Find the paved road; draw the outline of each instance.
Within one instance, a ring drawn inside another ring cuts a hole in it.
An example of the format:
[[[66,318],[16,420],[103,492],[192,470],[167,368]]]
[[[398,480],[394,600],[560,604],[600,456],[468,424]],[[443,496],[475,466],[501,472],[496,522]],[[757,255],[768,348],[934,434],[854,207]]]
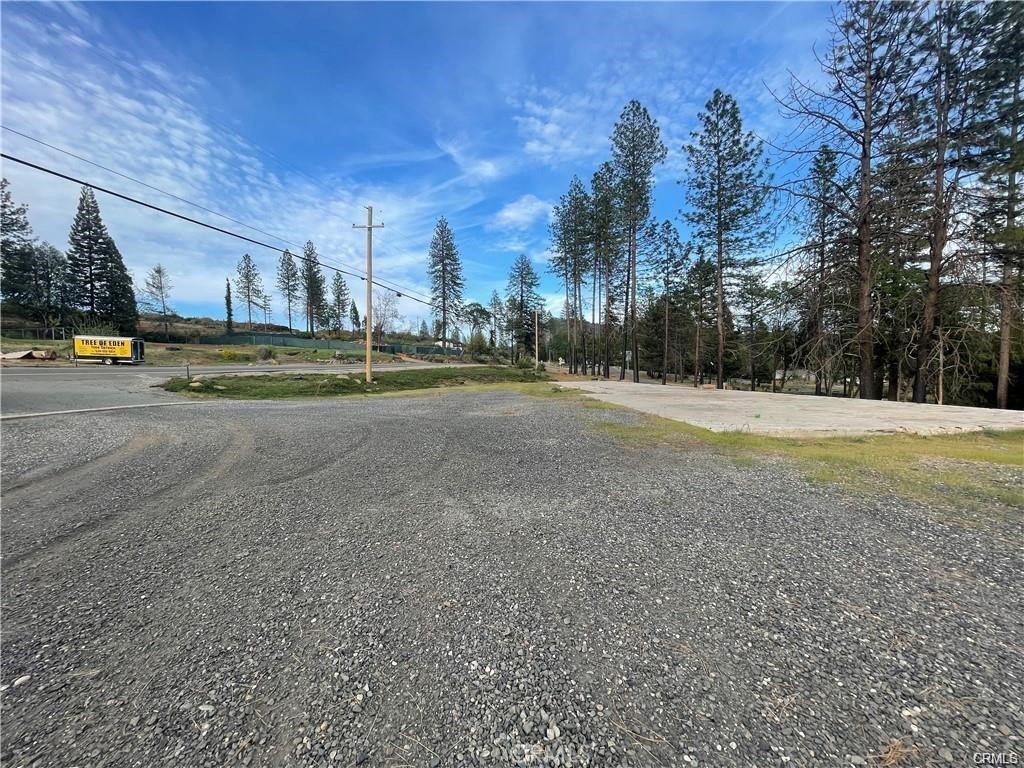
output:
[[[1016,411],[929,404],[819,397],[733,390],[709,390],[677,385],[651,386],[649,382],[638,384],[629,381],[579,380],[560,382],[561,386],[581,390],[598,399],[662,417],[685,422],[716,431],[745,431],[767,434],[792,435],[828,435],[906,432],[921,434],[951,433],[989,429],[1024,429],[1024,413]]]
[[[2,607],[4,630],[0,677],[4,766],[637,766],[973,765],[975,752],[1021,754],[1024,719],[1023,615],[1024,529],[1018,512],[996,510],[962,527],[932,520],[931,511],[887,497],[855,498],[807,483],[778,462],[743,468],[703,448],[638,450],[608,441],[595,419],[636,423],[637,415],[494,391],[485,393],[441,392],[427,396],[276,403],[229,401],[4,422],[3,427]],[[885,762],[895,739],[906,759]]]
[[[0,369],[0,414],[7,416],[68,410],[179,402],[182,398],[162,390],[158,385],[172,377],[185,375],[185,367],[133,366],[106,367],[95,365],[84,365],[77,368],[7,367]],[[328,372],[363,371],[363,364],[345,365],[300,364],[265,366],[191,366],[192,375],[245,374],[265,372]],[[374,370],[397,370],[418,366],[439,367],[428,363],[389,363],[374,365]]]

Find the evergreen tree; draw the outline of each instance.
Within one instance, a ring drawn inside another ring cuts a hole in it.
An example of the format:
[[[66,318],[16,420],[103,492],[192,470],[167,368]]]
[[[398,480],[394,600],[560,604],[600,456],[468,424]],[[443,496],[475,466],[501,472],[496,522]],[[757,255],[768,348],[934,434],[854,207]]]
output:
[[[427,340],[430,336],[430,330],[427,324],[426,320],[421,320],[418,336],[419,340]]]
[[[349,307],[351,300],[348,287],[340,272],[335,272],[332,278],[331,289],[331,323],[336,333],[341,333],[348,316]]]
[[[0,181],[0,286],[4,300],[13,304],[24,307],[31,302],[33,249],[34,237],[27,216],[27,205],[15,205],[9,187],[9,181],[5,178]]]
[[[620,298],[618,289],[619,277],[622,271],[621,234],[621,223],[616,207],[617,196],[615,170],[611,163],[606,162],[593,174],[591,182],[591,197],[590,226],[594,255],[595,280],[597,284],[597,295],[594,303],[600,308],[603,294],[602,328],[600,346],[603,353],[602,375],[608,379],[610,375],[612,348],[613,306]]]
[[[916,149],[923,157],[922,171],[929,180],[928,264],[926,288],[918,333],[913,394],[914,402],[925,402],[928,365],[934,341],[942,280],[954,255],[948,252],[947,245],[960,235],[956,214],[962,210],[963,187],[968,186],[976,168],[972,150],[978,142],[982,110],[987,108],[992,97],[988,84],[978,75],[981,65],[985,30],[980,5],[947,1],[928,4],[924,21],[914,27],[916,48],[910,58],[921,58],[920,88],[908,114],[918,125],[920,140]]]
[[[703,249],[698,249],[698,258],[688,271],[684,287],[684,303],[689,309],[688,313],[694,328],[693,367],[693,382],[695,388],[703,384],[708,361],[708,337],[705,332],[715,321],[716,270],[713,262],[708,259]]]
[[[429,252],[428,274],[431,280],[431,294],[433,315],[440,321],[440,330],[441,340],[447,353],[448,334],[462,314],[464,284],[462,266],[459,254],[452,231],[445,218],[441,217],[437,221]]]
[[[500,336],[501,332],[504,328],[505,322],[504,314],[505,304],[496,290],[493,290],[491,295],[488,306],[491,318],[490,346],[496,350],[500,345]]]
[[[566,301],[566,318],[568,325],[569,357],[569,371],[577,374],[581,365],[585,366],[587,358],[586,337],[580,326],[584,321],[582,283],[590,266],[591,230],[591,201],[579,178],[574,176],[567,191],[555,207],[550,229],[554,254],[550,264],[551,268],[564,282]],[[582,341],[584,350],[578,349]]]
[[[292,307],[300,295],[302,283],[299,270],[291,253],[286,249],[282,254],[278,266],[276,281],[277,289],[285,301],[289,330],[293,328]]]
[[[831,22],[832,34],[831,46],[821,60],[828,85],[820,90],[795,79],[790,90],[788,110],[792,115],[821,126],[835,138],[832,143],[838,155],[849,158],[855,166],[856,187],[850,208],[844,211],[854,232],[856,285],[854,301],[856,309],[856,342],[861,399],[875,398],[875,307],[872,296],[875,278],[873,216],[877,201],[877,171],[882,139],[891,133],[904,115],[919,58],[913,55],[911,31],[922,6],[908,3],[882,3],[871,0],[853,0],[838,6]]]
[[[358,333],[362,325],[359,311],[354,300],[351,302],[350,313],[350,318],[352,325],[353,332]]]
[[[687,250],[682,244],[675,226],[669,220],[664,220],[651,236],[654,243],[654,253],[652,261],[653,273],[661,284],[662,292],[659,302],[662,313],[662,322],[660,330],[662,359],[660,369],[662,373],[662,384],[666,384],[669,370],[670,335],[670,322],[675,314],[681,285],[684,278],[689,255]]]
[[[253,330],[252,317],[252,309],[254,305],[259,305],[264,292],[261,275],[255,262],[249,254],[245,252],[237,267],[237,275],[235,279],[235,286],[239,296],[245,303],[247,311],[247,322],[249,330]]]
[[[225,303],[226,318],[225,325],[226,333],[233,333],[234,329],[232,296],[230,279],[226,277],[226,287],[224,299]]]
[[[532,349],[534,333],[533,312],[541,309],[543,303],[538,291],[540,281],[528,257],[521,253],[511,267],[507,285],[506,315],[513,342],[513,362],[517,362],[524,352]]]
[[[623,226],[628,255],[625,290],[627,310],[623,316],[629,318],[628,327],[624,328],[624,359],[627,339],[631,338],[633,359],[638,360],[638,341],[636,337],[637,313],[636,301],[638,236],[648,217],[651,205],[654,170],[667,156],[667,149],[661,140],[657,123],[637,100],[628,103],[614,128],[612,138],[612,165],[615,173],[618,208]],[[634,381],[639,382],[639,372],[634,362]],[[625,377],[625,364],[620,373],[620,379]]]
[[[751,132],[744,132],[737,102],[730,96],[717,89],[700,115],[701,130],[691,133],[693,142],[683,148],[688,160],[686,183],[689,208],[684,217],[693,226],[693,236],[715,254],[717,335],[716,376],[718,389],[724,388],[725,366],[725,272],[743,265],[743,257],[765,244],[766,232],[763,211],[768,191],[768,182],[761,141]]]
[[[139,317],[133,281],[124,263],[121,253],[111,237],[107,234],[101,250],[103,256],[98,265],[97,273],[99,290],[96,297],[98,319],[113,326],[123,333],[133,335],[136,331]]]
[[[161,264],[157,263],[149,272],[144,284],[143,291],[147,308],[159,314],[163,323],[165,334],[165,341],[169,341],[169,316],[173,311],[169,304],[172,285],[169,273]]]
[[[999,269],[998,285],[999,327],[995,404],[999,408],[1007,408],[1009,404],[1012,336],[1015,328],[1019,330],[1020,309],[1024,302],[1024,226],[1019,218],[1022,204],[1021,182],[1024,177],[1024,113],[1021,90],[1024,79],[1024,60],[1019,53],[1024,47],[1024,5],[1017,3],[990,3],[985,6],[984,25],[990,36],[984,48],[984,62],[982,74],[992,94],[990,112],[980,141],[985,193],[978,216],[983,238]]]
[[[99,208],[93,190],[88,187],[83,187],[74,221],[69,236],[69,248],[67,252],[68,268],[68,277],[72,290],[72,300],[75,306],[86,312],[92,321],[99,319],[100,307],[109,288],[103,282],[108,270],[108,263],[111,257],[109,249],[110,239],[101,218]]]
[[[68,311],[67,261],[63,253],[49,243],[44,242],[33,247],[32,268],[32,283],[31,306],[32,314],[49,328],[62,322]]]
[[[302,263],[299,268],[300,278],[300,291],[307,323],[307,331],[312,335],[318,326],[326,325],[328,305],[326,290],[326,282],[320,265],[316,248],[312,241],[307,241],[303,249]]]

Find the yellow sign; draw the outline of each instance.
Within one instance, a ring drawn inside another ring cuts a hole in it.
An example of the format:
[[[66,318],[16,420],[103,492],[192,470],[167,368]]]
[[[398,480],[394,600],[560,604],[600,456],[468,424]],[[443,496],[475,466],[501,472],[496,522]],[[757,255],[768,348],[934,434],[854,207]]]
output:
[[[132,340],[128,338],[75,336],[74,341],[74,353],[76,357],[125,358],[132,359]]]

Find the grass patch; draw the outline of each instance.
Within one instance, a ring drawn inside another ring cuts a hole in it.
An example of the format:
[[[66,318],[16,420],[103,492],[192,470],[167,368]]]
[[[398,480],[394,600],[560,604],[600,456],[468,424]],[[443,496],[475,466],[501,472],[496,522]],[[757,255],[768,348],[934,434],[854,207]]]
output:
[[[191,382],[181,378],[173,378],[162,386],[169,391],[231,399],[286,399],[377,394],[436,388],[486,384],[521,383],[534,383],[548,380],[546,374],[512,368],[480,366],[473,367],[413,369],[400,371],[378,372],[372,384],[367,385],[361,374],[272,374],[244,376],[233,375],[204,378]]]
[[[661,444],[680,448],[709,447],[732,458],[740,466],[750,466],[763,456],[781,456],[795,461],[812,482],[837,485],[849,491],[868,494],[887,491],[943,508],[969,509],[980,512],[991,512],[993,502],[1001,506],[1024,508],[1024,494],[1018,482],[1019,468],[1024,466],[1024,430],[997,431],[925,436],[903,434],[838,437],[778,437],[742,432],[715,432],[688,424],[646,415],[635,423],[598,422],[594,428],[627,444],[639,447]]]

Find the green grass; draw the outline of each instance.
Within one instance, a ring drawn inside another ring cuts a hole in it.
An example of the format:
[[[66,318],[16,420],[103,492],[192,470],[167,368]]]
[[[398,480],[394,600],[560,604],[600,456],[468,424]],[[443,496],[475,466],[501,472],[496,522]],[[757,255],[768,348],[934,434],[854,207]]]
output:
[[[233,375],[199,379],[198,386],[193,386],[183,378],[174,378],[162,386],[169,391],[231,399],[286,399],[380,394],[446,387],[467,387],[484,384],[515,384],[534,383],[547,380],[547,375],[513,368],[485,367],[472,367],[416,369],[380,372],[376,375],[373,384],[367,385],[361,374],[277,374],[242,376]]]
[[[642,447],[656,444],[685,449],[710,449],[732,458],[738,466],[752,466],[767,457],[778,456],[795,462],[812,482],[836,485],[853,492],[871,494],[886,491],[932,505],[937,509],[965,509],[1002,516],[1007,508],[1024,509],[1024,494],[1018,482],[1019,470],[1024,464],[1024,430],[979,432],[949,435],[918,436],[905,434],[817,438],[776,437],[742,432],[714,432],[688,424],[646,415],[632,424],[598,420],[593,428],[628,445]]]

